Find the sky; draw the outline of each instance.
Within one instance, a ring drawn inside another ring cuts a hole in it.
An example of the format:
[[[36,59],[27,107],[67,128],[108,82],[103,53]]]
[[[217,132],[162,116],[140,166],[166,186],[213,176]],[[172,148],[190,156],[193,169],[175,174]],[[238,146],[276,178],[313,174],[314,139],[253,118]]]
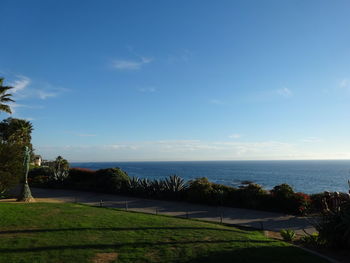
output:
[[[51,0],[1,0],[0,76],[5,77],[5,84],[13,86],[13,117],[30,120],[34,125],[33,142],[36,153],[49,160],[61,155],[71,161],[158,161],[203,160],[277,160],[300,159],[350,159],[350,1],[308,0],[245,0],[239,1],[171,0],[85,1]],[[0,120],[11,116],[0,112]]]

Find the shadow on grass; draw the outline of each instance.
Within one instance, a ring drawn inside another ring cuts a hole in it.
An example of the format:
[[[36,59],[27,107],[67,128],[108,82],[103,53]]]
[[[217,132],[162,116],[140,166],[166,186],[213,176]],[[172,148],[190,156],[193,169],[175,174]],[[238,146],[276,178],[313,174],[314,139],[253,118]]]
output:
[[[206,230],[217,231],[222,232],[222,231],[226,232],[245,233],[242,231],[231,229],[209,228],[211,227],[153,227],[123,228],[111,227],[109,228],[71,228],[49,229],[32,229],[14,230],[10,230],[0,231],[0,235],[3,234],[11,234],[32,233],[52,232],[73,231],[134,231],[155,230]]]
[[[170,245],[172,246],[177,245],[200,244],[218,244],[241,243],[248,243],[252,244],[267,243],[273,243],[278,241],[268,240],[212,240],[208,241],[204,240],[198,240],[196,241],[181,241],[159,242],[137,242],[110,244],[97,244],[75,245],[48,246],[39,247],[25,248],[14,248],[0,249],[0,253],[10,253],[33,252],[38,252],[54,250],[77,249],[113,249],[125,247],[129,246],[135,248],[149,247],[166,246]]]
[[[262,247],[256,247],[242,248],[231,250],[209,253],[208,254],[199,256],[183,263],[200,263],[204,262],[209,263],[215,263],[219,262],[221,263],[244,262],[270,262],[268,263],[277,262],[275,263],[286,262],[290,263],[295,262],[295,263],[306,262],[310,263],[323,262],[329,262],[329,261],[302,250],[295,247],[269,246],[264,246]]]

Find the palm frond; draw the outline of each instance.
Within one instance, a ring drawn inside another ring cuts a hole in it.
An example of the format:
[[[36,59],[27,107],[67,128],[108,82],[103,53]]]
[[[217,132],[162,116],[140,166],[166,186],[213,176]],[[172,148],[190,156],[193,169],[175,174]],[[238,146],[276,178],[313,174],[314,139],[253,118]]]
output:
[[[13,102],[15,101],[10,98],[11,96],[12,98],[12,94],[6,93],[10,90],[14,88],[13,87],[7,86],[3,86],[3,84],[4,78],[0,78],[0,111],[6,112],[7,113],[12,114],[12,113],[11,109],[9,105],[3,103]]]
[[[4,104],[0,104],[0,111],[6,112],[7,113],[12,114],[12,112],[10,106]]]

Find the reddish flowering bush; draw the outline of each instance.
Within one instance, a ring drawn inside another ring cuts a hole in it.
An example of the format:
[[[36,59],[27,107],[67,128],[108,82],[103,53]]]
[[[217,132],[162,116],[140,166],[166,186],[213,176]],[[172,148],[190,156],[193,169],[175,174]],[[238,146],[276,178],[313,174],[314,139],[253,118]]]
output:
[[[286,184],[275,186],[273,190],[271,190],[272,201],[272,205],[273,209],[277,209],[284,212],[289,213],[304,215],[306,214],[310,206],[311,202],[310,196],[304,193],[295,193],[292,188],[292,187]]]
[[[305,215],[307,210],[308,209],[304,206],[300,206],[298,210],[299,210],[299,212],[301,215]]]
[[[295,194],[306,202],[310,202],[311,200],[310,195],[300,192],[299,192]]]
[[[308,211],[310,207],[311,203],[311,199],[309,195],[304,193],[298,192],[299,193],[295,193],[294,196],[295,202],[299,205],[298,210],[300,214],[301,215],[305,215]]]

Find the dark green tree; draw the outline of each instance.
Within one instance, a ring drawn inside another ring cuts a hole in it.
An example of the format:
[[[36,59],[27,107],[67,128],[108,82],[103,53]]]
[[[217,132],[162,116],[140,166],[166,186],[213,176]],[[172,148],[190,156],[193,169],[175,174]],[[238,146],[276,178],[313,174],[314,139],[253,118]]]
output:
[[[31,142],[31,134],[33,130],[33,126],[29,121],[21,119],[12,118],[8,118],[0,122],[0,139],[1,143],[9,148],[20,149],[20,151],[17,155],[13,157],[16,161],[22,168],[20,173],[18,174],[16,170],[11,171],[6,173],[6,179],[11,181],[20,176],[22,185],[22,190],[18,200],[21,201],[29,202],[34,200],[31,193],[28,183],[27,177],[28,173],[30,160],[33,155],[33,148]],[[10,175],[12,177],[10,180]],[[2,170],[1,166],[0,170]]]
[[[22,147],[18,145],[11,145],[7,143],[0,142],[0,195],[13,187],[19,183],[22,176],[24,172],[23,165],[23,158],[22,160],[23,151]]]
[[[35,159],[34,158],[34,154],[33,147],[31,143],[31,134],[33,130],[33,126],[31,122],[28,121],[23,119],[12,118],[8,118],[0,122],[0,141],[11,144],[16,144],[21,145],[24,150],[24,146],[28,146],[30,151],[31,160]]]
[[[28,184],[28,173],[30,160],[30,156],[33,155],[33,148],[31,142],[31,134],[33,130],[32,124],[28,121],[20,119],[11,118],[7,118],[0,123],[0,193],[5,191],[12,186],[19,182],[23,174],[23,183],[22,192],[18,200],[25,201],[32,201],[33,199]],[[3,86],[4,79],[0,77],[0,112],[12,113],[10,106],[7,103],[15,101],[11,99],[12,95],[7,92],[14,87],[7,86]]]

